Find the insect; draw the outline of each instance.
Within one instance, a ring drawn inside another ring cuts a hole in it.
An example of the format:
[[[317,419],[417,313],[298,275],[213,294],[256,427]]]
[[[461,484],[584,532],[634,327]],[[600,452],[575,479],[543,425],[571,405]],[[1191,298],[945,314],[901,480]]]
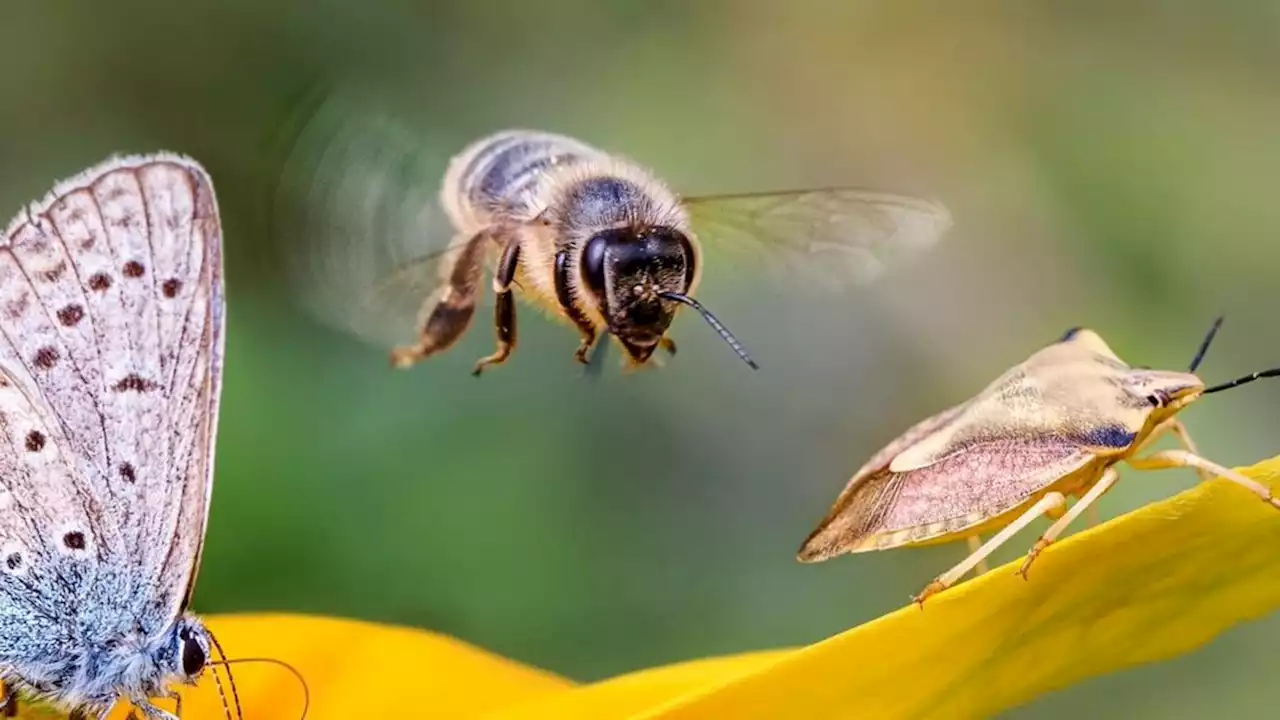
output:
[[[77,718],[104,717],[123,700],[153,720],[177,717],[151,703],[167,697],[181,703],[173,684],[193,684],[210,662],[216,639],[187,609],[198,570],[211,494],[224,339],[224,316],[220,220],[211,180],[199,163],[182,156],[162,153],[109,159],[59,183],[43,200],[32,204],[7,227],[0,250],[0,542],[0,706],[16,715],[19,694],[51,702]]]
[[[954,584],[1018,531],[1041,515],[1057,519],[1035,543],[1018,571],[1025,577],[1033,561],[1078,517],[1116,482],[1121,461],[1138,470],[1193,467],[1203,479],[1221,477],[1243,486],[1277,509],[1280,505],[1266,486],[1201,457],[1177,414],[1201,397],[1266,377],[1280,376],[1280,368],[1256,373],[1209,388],[1195,373],[1222,321],[1219,317],[1205,337],[1187,372],[1154,370],[1127,366],[1094,331],[1077,327],[998,378],[975,397],[918,423],[876,454],[851,478],[831,509],[799,549],[798,560],[815,563],[841,554],[940,543],[1000,530],[963,561],[931,582],[914,600],[918,603]],[[1170,433],[1183,447],[1143,454],[1155,441]],[[1068,495],[1078,500],[1067,510]]]
[[[628,368],[648,364],[657,349],[677,352],[668,330],[681,306],[695,310],[753,369],[757,364],[715,315],[694,298],[704,271],[704,245],[713,264],[739,259],[781,272],[791,284],[808,275],[845,283],[868,279],[900,252],[931,245],[951,224],[949,212],[938,202],[893,194],[846,188],[680,198],[652,172],[631,161],[561,134],[511,129],[490,135],[465,147],[449,164],[437,197],[451,225],[452,238],[443,248],[400,263],[377,282],[368,316],[384,315],[405,294],[416,298],[418,338],[391,351],[392,365],[404,369],[452,347],[470,326],[480,297],[485,268],[493,270],[496,351],[475,363],[473,374],[508,360],[517,343],[515,294],[576,329],[580,340],[573,357],[586,365],[593,347],[607,335],[623,349]],[[394,169],[378,148],[346,150],[339,140],[325,139],[309,152],[332,165],[312,170],[309,202],[354,208],[333,227],[320,224],[299,229],[298,236],[307,238],[365,229],[391,243],[401,241],[371,216],[393,217],[412,201],[387,198],[386,187],[405,188],[410,170]],[[307,280],[315,293],[330,294],[361,262],[342,260],[331,278]],[[329,303],[336,314],[350,313],[350,302]],[[368,319],[347,322],[366,335]],[[325,187],[328,176],[342,178]]]

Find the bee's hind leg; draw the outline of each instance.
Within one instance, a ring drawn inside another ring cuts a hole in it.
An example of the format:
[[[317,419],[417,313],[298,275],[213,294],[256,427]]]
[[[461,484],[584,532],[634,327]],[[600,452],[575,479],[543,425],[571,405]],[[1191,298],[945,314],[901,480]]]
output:
[[[477,290],[482,273],[485,254],[490,237],[486,231],[475,235],[462,246],[446,273],[442,286],[424,306],[418,342],[413,345],[394,348],[391,354],[392,366],[399,368],[406,368],[453,345],[468,327],[475,310]]]
[[[677,352],[677,347],[674,341],[668,336],[664,335],[660,341],[660,347],[671,356],[675,356]]]
[[[520,244],[516,239],[510,239],[507,244],[499,261],[493,284],[495,295],[495,328],[497,339],[497,350],[492,354],[478,360],[471,374],[478,377],[487,366],[500,364],[506,361],[516,344],[516,321],[514,301],[514,294],[511,287],[514,281],[519,261]]]

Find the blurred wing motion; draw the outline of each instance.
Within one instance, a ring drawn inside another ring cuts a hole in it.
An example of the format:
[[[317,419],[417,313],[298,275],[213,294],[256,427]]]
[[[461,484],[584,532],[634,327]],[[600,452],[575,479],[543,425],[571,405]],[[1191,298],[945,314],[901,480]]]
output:
[[[854,188],[832,188],[786,192],[712,196],[686,199],[684,203],[699,239],[705,246],[709,265],[742,263],[744,270],[773,272],[778,280],[794,284],[797,279],[818,282],[834,289],[871,281],[894,261],[935,244],[951,225],[951,216],[946,207],[936,201]]]
[[[286,253],[285,269],[293,296],[318,320],[376,346],[385,348],[412,337],[415,320],[423,303],[437,287],[437,268],[454,234],[437,201],[440,173],[449,158],[431,156],[429,139],[416,135],[390,115],[379,113],[365,100],[331,94],[308,116],[293,135],[276,196],[273,219]]]

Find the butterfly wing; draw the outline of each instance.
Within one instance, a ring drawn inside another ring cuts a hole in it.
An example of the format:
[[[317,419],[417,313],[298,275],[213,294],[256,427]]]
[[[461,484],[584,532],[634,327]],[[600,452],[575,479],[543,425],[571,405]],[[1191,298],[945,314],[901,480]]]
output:
[[[110,583],[114,601],[149,605],[160,622],[172,620],[187,602],[202,546],[211,490],[224,330],[220,220],[210,178],[196,162],[174,154],[114,158],[63,182],[11,223],[0,248],[0,409],[6,432],[0,450],[0,479],[19,511],[0,514],[0,536],[31,563],[18,563],[1,613],[62,594],[99,596]],[[70,608],[52,609],[50,617],[65,617]]]
[[[764,276],[793,284],[799,279],[834,289],[872,281],[891,263],[935,244],[953,224],[949,210],[937,201],[897,194],[853,188],[829,188],[785,192],[695,197],[683,200],[692,225],[711,263],[734,264],[746,269],[766,271]]]

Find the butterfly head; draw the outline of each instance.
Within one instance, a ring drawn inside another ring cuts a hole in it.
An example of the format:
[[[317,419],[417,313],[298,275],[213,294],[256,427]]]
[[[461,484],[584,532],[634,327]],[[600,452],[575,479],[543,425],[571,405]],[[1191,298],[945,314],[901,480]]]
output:
[[[210,658],[211,636],[200,620],[192,616],[187,615],[180,618],[174,628],[166,656],[167,658],[167,673],[185,683],[193,683],[202,673]]]

